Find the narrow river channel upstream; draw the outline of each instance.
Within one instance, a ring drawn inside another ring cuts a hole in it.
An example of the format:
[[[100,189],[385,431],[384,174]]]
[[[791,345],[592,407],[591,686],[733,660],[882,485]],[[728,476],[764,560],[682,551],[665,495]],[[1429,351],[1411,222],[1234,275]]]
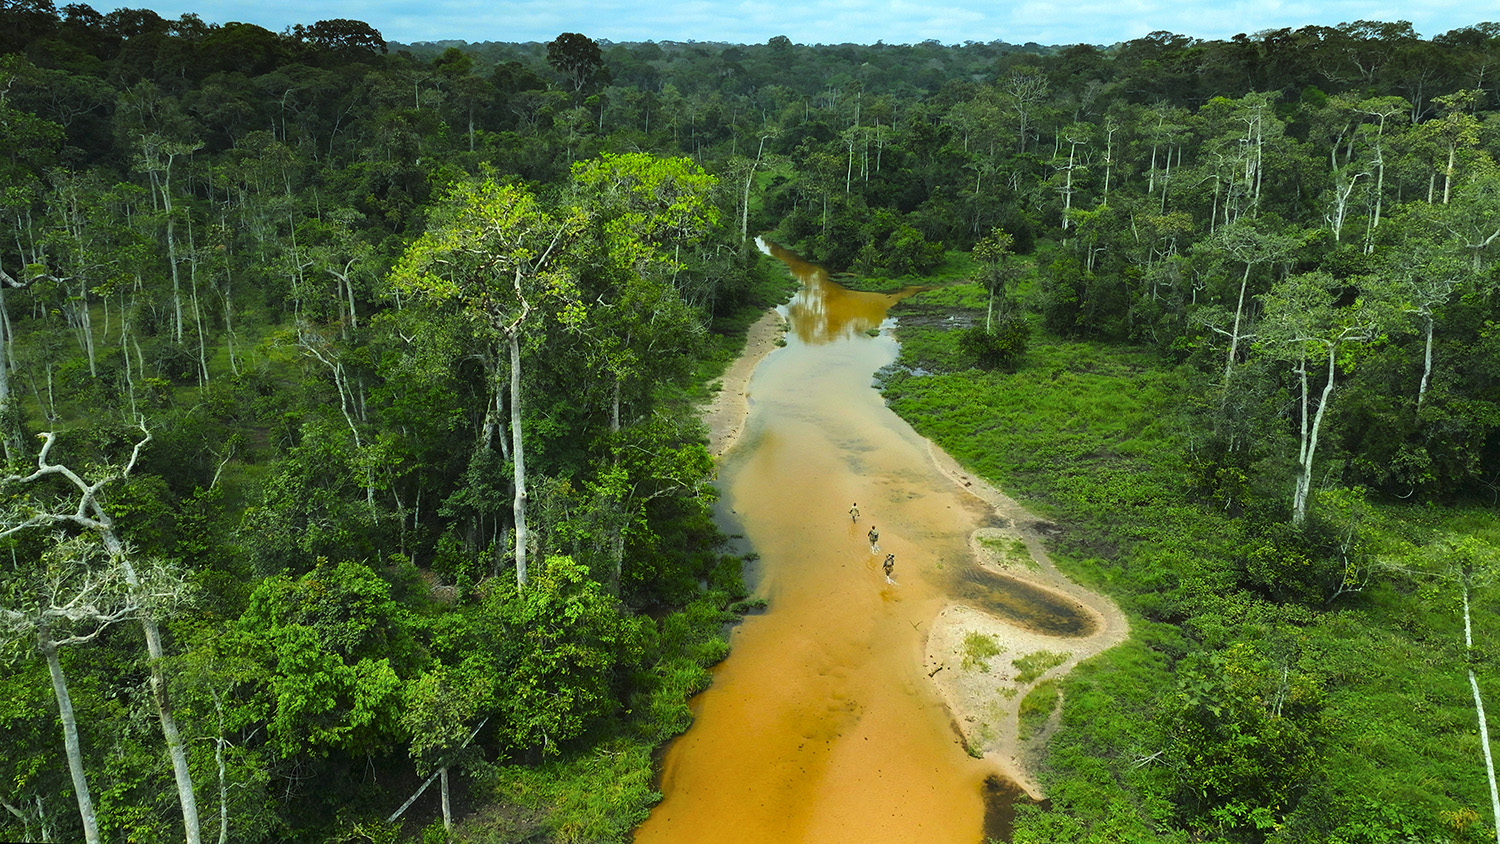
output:
[[[750,413],[740,438],[721,459],[719,480],[724,518],[760,557],[746,575],[768,610],[746,618],[734,633],[731,656],[714,670],[713,685],[694,700],[695,724],[666,751],[661,770],[662,802],[636,834],[636,844],[850,844],[979,844],[985,835],[1006,832],[995,819],[1009,808],[995,763],[970,756],[924,660],[929,632],[942,610],[977,591],[970,537],[995,511],[937,468],[927,442],[889,409],[872,383],[874,371],[896,359],[898,349],[886,323],[886,309],[917,288],[886,294],[851,292],[830,281],[825,272],[770,244],[804,286],[783,312],[789,324],[785,345],[761,361],[748,387]],[[1078,635],[1091,619],[1073,614],[1070,605],[1036,607],[1059,628],[1053,635]],[[999,601],[1023,616],[1030,609],[1027,597],[1010,594]],[[886,554],[896,555],[892,583],[881,570]],[[865,534],[878,528],[880,552],[873,552]]]

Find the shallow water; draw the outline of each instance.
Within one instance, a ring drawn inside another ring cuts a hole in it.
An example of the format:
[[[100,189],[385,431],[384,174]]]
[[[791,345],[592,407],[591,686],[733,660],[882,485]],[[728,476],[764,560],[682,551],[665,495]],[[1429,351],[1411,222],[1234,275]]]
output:
[[[934,469],[923,439],[886,407],[871,382],[873,372],[896,359],[897,345],[887,332],[872,338],[866,330],[881,325],[887,308],[917,288],[888,295],[849,291],[829,281],[822,270],[774,249],[805,285],[787,309],[791,325],[786,346],[764,359],[750,385],[750,416],[743,437],[720,464],[721,507],[760,558],[751,574],[756,593],[768,600],[768,611],[747,618],[734,633],[732,655],[715,670],[713,686],[693,700],[696,722],[664,755],[661,772],[662,801],[636,835],[637,844],[787,844],[791,842],[977,844],[985,830],[988,799],[990,833],[1008,806],[996,807],[996,796],[1014,793],[983,763],[968,756],[922,665],[928,623],[954,599],[984,607],[1047,632],[1076,633],[1087,625],[1062,604],[974,567],[966,538],[990,517],[989,510]],[[887,553],[895,553],[894,583],[888,583],[879,566]],[[880,553],[873,553],[865,537],[872,524],[879,528]],[[860,520],[851,522],[850,503],[858,503]]]

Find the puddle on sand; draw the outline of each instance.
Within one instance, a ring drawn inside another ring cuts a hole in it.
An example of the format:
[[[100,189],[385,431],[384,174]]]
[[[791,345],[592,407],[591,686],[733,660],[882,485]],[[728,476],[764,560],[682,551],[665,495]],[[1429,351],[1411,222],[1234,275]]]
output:
[[[692,702],[696,722],[665,754],[659,776],[664,799],[637,833],[636,844],[793,844],[879,844],[976,844],[993,828],[1008,785],[985,787],[993,769],[967,755],[922,664],[928,624],[950,600],[964,600],[960,574],[973,567],[966,538],[991,515],[931,466],[924,440],[887,408],[870,383],[873,372],[896,358],[896,342],[864,333],[883,322],[885,309],[906,294],[857,293],[831,284],[821,270],[779,253],[805,285],[787,309],[792,323],[787,346],[766,357],[750,384],[751,413],[742,439],[720,466],[721,505],[759,557],[752,586],[769,604],[767,612],[749,617],[735,630],[731,656],[715,669],[713,685]],[[879,566],[887,553],[896,554],[894,584],[887,582]],[[865,535],[872,525],[879,529],[881,552],[873,554]],[[1009,595],[1012,590],[981,580],[987,591]],[[850,503],[858,503],[861,519],[851,522]]]
[[[954,574],[952,583],[953,593],[956,598],[1021,627],[1050,636],[1065,637],[1085,637],[1093,635],[1098,628],[1092,615],[1079,612],[1077,602],[1070,598],[973,565],[966,565]]]

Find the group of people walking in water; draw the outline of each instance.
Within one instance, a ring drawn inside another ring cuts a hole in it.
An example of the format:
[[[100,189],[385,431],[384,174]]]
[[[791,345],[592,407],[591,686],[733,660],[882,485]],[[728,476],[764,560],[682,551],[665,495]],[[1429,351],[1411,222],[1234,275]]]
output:
[[[895,582],[892,577],[895,565],[895,553],[887,553],[882,566],[887,582],[894,585]],[[877,528],[872,524],[867,534],[872,554],[878,554],[881,550],[878,543],[879,535]],[[856,501],[849,510],[852,522],[857,523],[859,519],[859,509]]]

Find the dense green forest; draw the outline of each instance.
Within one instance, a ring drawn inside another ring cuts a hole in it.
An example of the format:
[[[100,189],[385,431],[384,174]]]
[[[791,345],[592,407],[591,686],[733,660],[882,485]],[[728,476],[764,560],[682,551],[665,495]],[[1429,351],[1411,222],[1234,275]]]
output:
[[[569,32],[546,44],[389,44],[367,23],[326,19],[286,31],[36,0],[0,0],[0,441],[3,445],[0,719],[0,838],[60,841],[624,841],[654,801],[651,752],[689,723],[686,701],[726,652],[724,630],[748,606],[739,560],[711,521],[712,469],[695,409],[750,318],[783,295],[785,283],[746,237],[768,231],[829,267],[873,278],[937,274],[950,282],[913,300],[902,359],[883,379],[894,409],[1054,519],[1059,561],[1121,600],[1138,635],[1080,671],[1063,689],[1063,728],[1043,767],[1052,802],[1020,812],[1015,841],[1480,841],[1496,834],[1480,703],[1496,697],[1500,397],[1495,312],[1500,246],[1500,24],[1482,24],[1424,39],[1403,23],[1358,22],[1205,41],[1165,32],[1114,45],[864,45],[603,43]]]

